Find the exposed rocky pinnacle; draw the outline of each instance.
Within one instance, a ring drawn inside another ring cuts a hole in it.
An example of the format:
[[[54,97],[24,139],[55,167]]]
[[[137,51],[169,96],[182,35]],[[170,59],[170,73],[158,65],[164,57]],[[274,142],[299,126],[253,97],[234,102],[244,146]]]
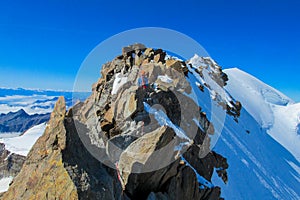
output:
[[[60,97],[57,102],[53,111],[49,122],[44,133],[33,146],[19,174],[14,179],[7,192],[4,194],[3,199],[9,200],[22,199],[77,199],[78,197],[76,188],[64,167],[62,152],[66,147],[66,130],[64,124],[65,114],[66,110],[64,97]]]
[[[207,118],[206,114],[198,103],[191,98],[192,92],[192,87],[186,78],[190,73],[187,62],[170,57],[161,49],[147,48],[140,43],[123,48],[122,54],[102,66],[101,77],[93,86],[91,95],[85,102],[75,104],[67,113],[63,96],[58,99],[44,134],[40,137],[31,150],[20,172],[14,179],[8,190],[2,198],[7,200],[14,199],[97,199],[105,200],[134,199],[162,200],[167,199],[181,200],[208,199],[221,199],[221,188],[214,186],[211,181],[214,170],[226,184],[228,180],[226,170],[228,166],[226,158],[210,150],[210,136],[215,133],[214,125]],[[219,67],[217,73],[223,76],[214,76],[220,86],[225,86],[227,79]],[[145,80],[139,80],[142,74],[147,77],[147,82],[144,87],[138,84]],[[199,87],[200,92],[205,93],[205,89],[210,86]]]

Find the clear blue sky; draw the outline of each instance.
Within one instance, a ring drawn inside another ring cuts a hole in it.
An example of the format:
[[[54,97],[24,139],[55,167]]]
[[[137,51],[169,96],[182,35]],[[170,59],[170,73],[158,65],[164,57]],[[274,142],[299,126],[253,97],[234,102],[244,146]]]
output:
[[[31,1],[31,0],[0,1],[0,87],[46,88],[71,90],[77,71],[87,54],[98,44],[109,37],[126,30],[141,27],[164,27],[181,32],[191,37],[201,44],[214,59],[224,68],[237,67],[255,76],[286,94],[295,100],[300,102],[300,86],[299,82],[300,68],[300,11],[300,1],[296,0],[261,0],[243,1],[215,0],[155,1],[98,1],[94,0],[80,1],[72,0],[66,1],[60,0]]]

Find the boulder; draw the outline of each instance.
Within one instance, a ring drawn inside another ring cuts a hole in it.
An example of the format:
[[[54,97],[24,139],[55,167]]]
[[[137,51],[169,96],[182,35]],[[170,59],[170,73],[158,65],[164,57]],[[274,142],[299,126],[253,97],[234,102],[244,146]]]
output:
[[[112,123],[113,123],[114,117],[114,108],[109,108],[106,112],[105,111],[104,118],[107,122]]]
[[[145,56],[149,58],[153,57],[154,53],[154,52],[153,48],[147,48],[144,53]]]
[[[154,59],[153,57],[154,62],[159,63],[159,62],[161,63],[165,63],[165,60],[166,52],[165,52],[161,49],[157,49],[155,50],[154,51]]]
[[[130,45],[126,47],[123,47],[122,50],[122,54],[124,57],[128,56],[132,53],[138,50],[143,51],[146,49],[145,45],[139,43],[135,43],[137,44]]]
[[[166,61],[166,66],[174,69],[185,74],[186,76],[188,72],[188,68],[184,65],[183,64],[181,61],[173,59],[169,59],[167,60]]]

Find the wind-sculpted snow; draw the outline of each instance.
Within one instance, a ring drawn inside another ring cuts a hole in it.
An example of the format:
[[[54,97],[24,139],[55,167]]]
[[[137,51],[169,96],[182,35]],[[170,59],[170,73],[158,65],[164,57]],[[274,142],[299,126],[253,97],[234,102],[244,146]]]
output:
[[[229,160],[229,180],[227,185],[213,177],[213,182],[222,188],[222,196],[226,199],[253,199],[254,195],[256,199],[299,199],[300,193],[300,187],[299,160],[294,158],[299,158],[300,152],[298,147],[300,143],[297,134],[299,116],[300,110],[299,106],[286,96],[256,79],[237,69],[224,70],[228,75],[229,80],[226,87],[227,91],[222,91],[221,85],[214,83],[211,75],[214,71],[212,65],[217,65],[212,59],[200,57],[196,55],[190,60],[193,68],[188,69],[194,73],[189,76],[189,80],[194,88],[204,85],[204,91],[208,90],[211,94],[211,98],[220,101],[226,101],[230,106],[237,98],[243,106],[238,122],[227,115],[221,136],[213,150],[222,154]],[[204,97],[203,93],[197,92],[197,100],[204,110],[208,110],[207,101],[201,102]],[[280,143],[285,146],[288,150],[279,144]],[[211,119],[210,112],[208,114]],[[272,138],[273,136],[277,141]]]
[[[300,161],[300,152],[299,147],[300,141],[300,137],[298,133],[300,108],[300,103],[296,104],[290,99],[280,92],[248,74],[236,68],[234,69],[229,69],[225,70],[229,77],[228,84],[226,88],[230,94],[241,101],[244,108],[250,113],[263,129],[266,129],[267,133],[271,135],[276,140],[286,148]]]

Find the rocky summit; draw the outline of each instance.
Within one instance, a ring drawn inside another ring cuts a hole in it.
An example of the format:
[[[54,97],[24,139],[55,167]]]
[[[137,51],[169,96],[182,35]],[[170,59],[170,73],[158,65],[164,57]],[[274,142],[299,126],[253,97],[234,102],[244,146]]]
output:
[[[228,166],[226,158],[210,149],[211,138],[215,133],[215,126],[208,118],[204,108],[206,104],[200,105],[204,100],[198,100],[192,97],[195,92],[206,93],[215,86],[208,83],[197,83],[195,88],[189,80],[192,75],[203,77],[207,75],[221,88],[226,85],[227,77],[219,66],[210,58],[203,58],[200,65],[193,69],[191,61],[183,61],[168,55],[164,50],[148,48],[141,44],[135,44],[122,49],[122,54],[102,66],[100,79],[92,86],[92,94],[84,103],[78,103],[66,111],[65,103],[63,98],[59,98],[52,113],[44,134],[38,140],[31,150],[25,161],[21,170],[11,184],[8,191],[4,193],[2,199],[105,199],[109,200],[118,199],[146,199],[150,200],[177,199],[221,199],[221,188],[215,186],[212,182],[212,176],[215,172],[226,183]],[[237,120],[241,107],[240,103],[236,101],[225,101],[220,94],[215,93],[213,100],[226,112]]]

